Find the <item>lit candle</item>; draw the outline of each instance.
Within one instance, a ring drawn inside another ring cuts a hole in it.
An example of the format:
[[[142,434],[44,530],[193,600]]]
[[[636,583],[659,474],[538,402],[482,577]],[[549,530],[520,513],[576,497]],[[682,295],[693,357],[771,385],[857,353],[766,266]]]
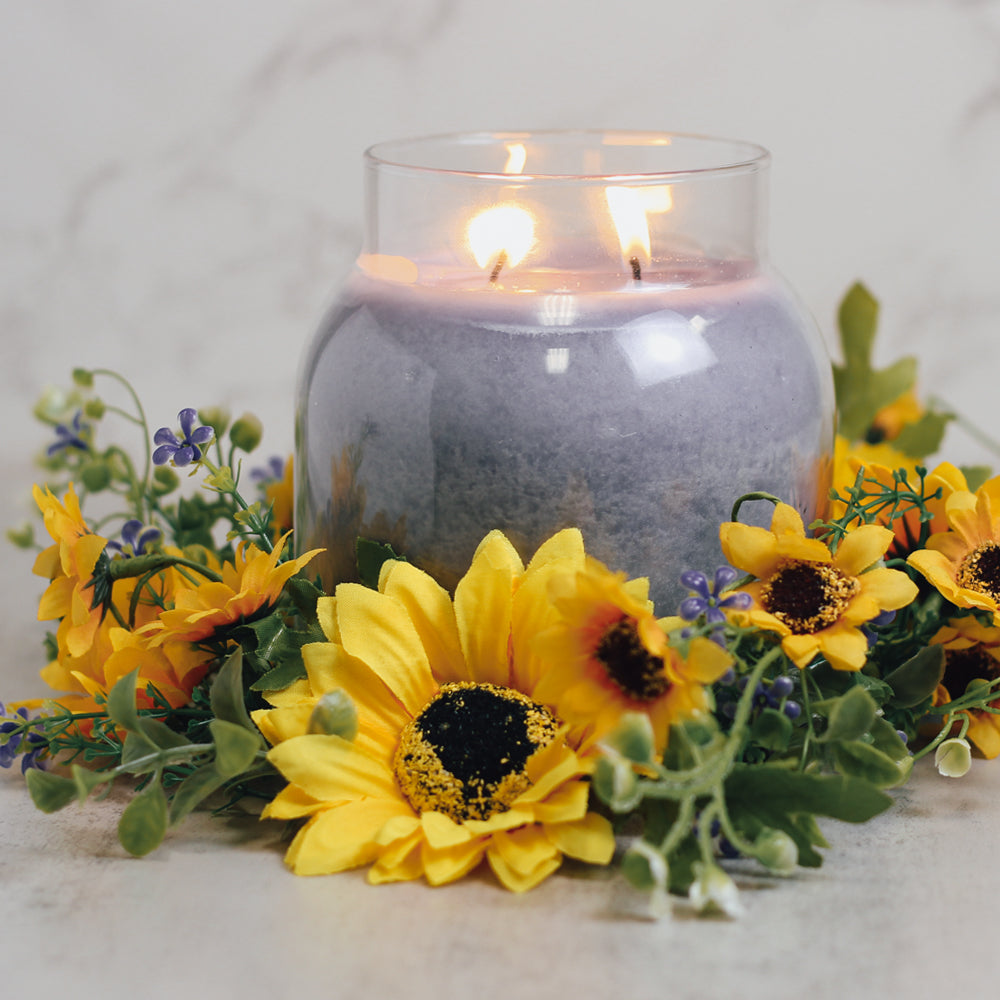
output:
[[[454,137],[373,150],[368,166],[379,203],[370,202],[369,235],[357,269],[315,340],[304,365],[298,415],[297,526],[300,546],[327,546],[326,584],[350,577],[357,535],[393,542],[394,548],[450,585],[464,571],[479,540],[493,527],[504,530],[526,556],[557,528],[578,525],[592,554],[633,575],[648,575],[663,614],[682,591],[676,579],[685,568],[712,570],[720,559],[717,532],[737,494],[754,490],[774,492],[814,516],[832,443],[832,394],[828,363],[816,330],[762,256],[757,201],[767,154],[753,146],[639,134],[558,134],[517,137]],[[620,164],[638,151],[643,167],[631,172]],[[708,167],[692,165],[697,154],[715,156]],[[659,154],[669,165],[653,171],[646,165]],[[451,169],[435,157],[459,159]]]

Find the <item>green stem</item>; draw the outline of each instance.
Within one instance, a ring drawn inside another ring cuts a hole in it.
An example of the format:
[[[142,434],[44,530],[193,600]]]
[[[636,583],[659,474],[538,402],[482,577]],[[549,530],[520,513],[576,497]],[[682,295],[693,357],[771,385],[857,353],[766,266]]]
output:
[[[145,523],[144,508],[148,491],[151,468],[151,437],[145,412],[140,399],[130,382],[120,374],[110,369],[99,368],[92,371],[93,375],[103,375],[116,381],[123,386],[130,395],[138,415],[137,422],[142,429],[143,442],[145,458],[143,475],[141,483],[135,483],[138,488],[136,501],[139,520]]]

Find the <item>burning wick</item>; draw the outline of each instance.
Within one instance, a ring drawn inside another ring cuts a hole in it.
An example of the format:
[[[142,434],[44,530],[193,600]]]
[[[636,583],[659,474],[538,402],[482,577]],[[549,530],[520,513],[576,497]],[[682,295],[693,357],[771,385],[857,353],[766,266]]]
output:
[[[637,256],[633,256],[628,260],[632,270],[632,276],[635,281],[642,281],[642,276],[640,263]]]
[[[508,261],[508,255],[506,250],[502,250],[499,254],[490,275],[489,280],[491,284],[496,284],[498,280],[501,271]]]

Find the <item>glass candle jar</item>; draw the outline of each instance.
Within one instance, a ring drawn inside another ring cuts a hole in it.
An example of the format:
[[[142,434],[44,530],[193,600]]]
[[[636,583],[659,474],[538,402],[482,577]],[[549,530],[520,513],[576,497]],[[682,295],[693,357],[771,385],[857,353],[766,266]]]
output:
[[[357,537],[385,542],[450,588],[467,568],[478,542],[494,527],[503,530],[526,559],[554,531],[573,524],[582,530],[589,553],[632,576],[648,576],[661,615],[684,594],[677,577],[687,568],[711,572],[721,559],[717,530],[737,496],[754,490],[776,494],[811,519],[825,496],[833,433],[833,393],[829,362],[817,328],[767,261],[765,243],[767,151],[745,143],[676,134],[588,131],[452,135],[377,145],[365,154],[366,232],[356,268],[306,353],[298,395],[296,447],[297,547],[327,549],[319,565],[326,587],[354,578]]]

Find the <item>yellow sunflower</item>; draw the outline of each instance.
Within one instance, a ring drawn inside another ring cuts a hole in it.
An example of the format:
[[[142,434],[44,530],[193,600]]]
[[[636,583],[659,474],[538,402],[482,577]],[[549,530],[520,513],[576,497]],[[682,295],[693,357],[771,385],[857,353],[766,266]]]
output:
[[[945,653],[945,668],[943,677],[934,697],[934,706],[943,705],[962,696],[970,683],[976,680],[995,681],[1000,675],[1000,628],[983,625],[971,616],[951,620],[931,639],[931,643],[943,646]],[[990,760],[1000,755],[1000,716],[988,712],[974,710],[967,712],[970,722],[967,735],[981,753]],[[1000,696],[989,705],[993,708],[1000,708]]]
[[[915,489],[920,481],[915,469],[920,462],[896,451],[886,444],[849,446],[845,439],[838,436],[835,447],[834,486],[841,493],[854,484],[859,469],[864,467],[866,476],[889,491],[897,486],[893,470],[906,470],[908,481]],[[942,462],[928,473],[924,480],[925,495],[940,490],[941,496],[928,499],[925,504],[932,517],[930,524],[932,532],[946,530],[945,509],[947,499],[953,492],[969,490],[963,473],[951,463]],[[920,511],[913,506],[889,525],[889,507],[880,515],[879,522],[891,527],[895,536],[891,553],[903,556],[913,548],[921,533]],[[829,517],[838,518],[845,513],[846,507],[841,501],[831,501]]]
[[[153,703],[145,691],[151,682],[174,708],[187,704],[193,689],[211,667],[213,657],[194,645],[182,642],[169,642],[158,648],[150,648],[142,635],[117,626],[108,618],[99,627],[88,650],[78,657],[70,655],[61,639],[66,622],[61,624],[57,636],[59,654],[41,672],[42,679],[58,693],[54,700],[75,712],[100,711],[99,698],[103,701],[116,682],[137,667],[136,693],[140,707],[152,707]]]
[[[90,648],[104,615],[103,605],[95,600],[93,578],[96,565],[107,544],[107,539],[93,532],[84,520],[72,483],[62,503],[47,488],[44,492],[36,485],[32,494],[43,515],[45,527],[55,543],[37,556],[33,571],[51,581],[39,602],[38,620],[63,619],[61,638],[69,654],[76,657],[84,656]]]
[[[583,562],[582,542],[572,530],[550,538],[526,569],[505,536],[495,531],[481,543],[452,600],[427,574],[404,562],[386,563],[377,592],[355,584],[341,584],[332,598],[321,599],[318,611],[327,642],[308,645],[303,651],[308,677],[287,690],[267,696],[275,708],[255,713],[254,719],[274,746],[268,757],[290,783],[265,809],[265,817],[305,820],[285,858],[297,874],[322,874],[368,865],[371,883],[424,878],[433,886],[459,879],[485,859],[503,885],[517,892],[533,887],[558,868],[564,855],[599,865],[609,862],[615,843],[609,822],[586,809],[595,754],[580,748],[579,737],[533,696],[532,669],[519,669],[517,653],[525,651],[525,637],[512,634],[546,620],[546,611],[533,607],[553,571]],[[323,695],[336,689],[348,694],[358,709],[358,733],[354,741],[310,730],[313,713]]]
[[[784,652],[800,669],[821,653],[836,670],[857,671],[864,665],[869,644],[860,626],[886,611],[902,608],[916,597],[918,589],[905,573],[878,566],[893,539],[892,531],[879,525],[863,525],[848,533],[834,554],[821,540],[806,537],[800,514],[787,504],[777,504],[769,530],[733,522],[724,523],[719,530],[726,561],[758,579],[743,588],[755,601],[751,609],[738,615],[751,624],[780,634]]]
[[[173,607],[161,612],[156,620],[140,631],[151,638],[151,645],[158,645],[168,640],[198,642],[213,636],[217,630],[241,622],[276,603],[286,582],[308,563],[319,550],[310,551],[295,559],[279,562],[288,533],[276,543],[272,552],[267,553],[248,543],[240,544],[234,562],[222,565],[222,581],[205,580],[194,585],[177,585],[172,596]]]
[[[659,752],[666,746],[670,724],[708,708],[705,687],[723,675],[732,663],[732,657],[717,644],[703,637],[692,639],[686,658],[668,644],[666,633],[654,616],[646,578],[627,581],[623,573],[614,573],[597,560],[587,558],[586,566],[574,573],[554,576],[548,590],[559,616],[552,627],[538,637],[535,651],[548,668],[536,688],[536,696],[554,705],[561,718],[586,729],[588,740],[597,740],[617,726],[625,713],[643,713],[650,718]]]
[[[945,506],[946,530],[931,535],[924,548],[911,554],[907,563],[916,569],[949,601],[958,607],[986,610],[993,614],[995,624],[1000,625],[1000,476],[985,482],[975,493],[957,489],[947,499]]]

